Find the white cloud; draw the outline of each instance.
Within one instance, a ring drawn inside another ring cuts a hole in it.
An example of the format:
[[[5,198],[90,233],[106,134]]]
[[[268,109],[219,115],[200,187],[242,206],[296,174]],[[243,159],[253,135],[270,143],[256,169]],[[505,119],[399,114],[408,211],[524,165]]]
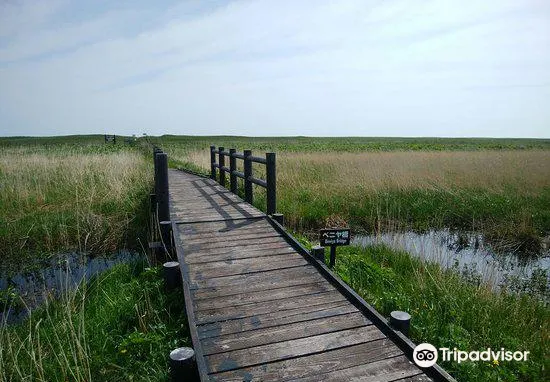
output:
[[[162,9],[108,9],[82,23],[51,23],[61,6],[56,2],[33,11],[26,4],[10,12],[24,19],[19,30],[16,26],[0,29],[0,36],[11,36],[0,47],[0,134],[59,134],[89,132],[201,134],[212,133],[253,135],[500,136],[549,136],[550,109],[543,106],[550,103],[550,7],[545,2],[507,1],[478,2],[440,1],[400,1],[368,2],[354,0],[337,2],[247,1],[197,8],[197,3],[184,3]],[[137,33],[128,33],[147,19],[162,20]]]

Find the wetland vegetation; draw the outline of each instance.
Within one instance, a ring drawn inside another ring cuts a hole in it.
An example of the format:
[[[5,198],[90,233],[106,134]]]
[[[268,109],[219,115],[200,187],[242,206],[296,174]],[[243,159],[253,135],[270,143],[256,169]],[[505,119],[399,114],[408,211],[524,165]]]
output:
[[[172,158],[172,164],[209,174],[209,144],[215,144],[227,148],[252,149],[256,156],[266,151],[277,151],[278,181],[278,210],[284,214],[287,224],[299,234],[307,245],[318,227],[350,225],[356,232],[379,235],[395,232],[449,230],[456,232],[459,239],[473,233],[480,234],[493,248],[496,256],[515,256],[526,263],[536,256],[549,256],[543,245],[550,232],[550,141],[429,139],[310,139],[253,138],[249,140],[230,137],[196,138],[162,137],[162,145]],[[340,250],[335,270],[347,283],[386,316],[393,310],[405,310],[413,315],[411,337],[416,343],[429,342],[436,346],[473,350],[508,348],[531,351],[531,358],[526,363],[465,363],[447,362],[442,365],[460,381],[544,381],[548,378],[550,342],[549,269],[537,269],[529,280],[516,280],[497,289],[473,269],[447,268],[434,261],[425,261],[384,245],[372,244],[365,246],[354,246]],[[266,203],[259,189],[255,203],[261,209]]]
[[[355,232],[376,233],[444,229],[480,233],[496,247],[526,259],[539,255],[550,232],[550,140],[498,139],[369,138],[269,138],[164,136],[153,140],[169,154],[171,165],[205,173],[209,172],[209,145],[214,144],[228,148],[251,148],[256,156],[272,150],[278,153],[278,206],[289,226],[305,239],[320,226],[351,225]],[[138,250],[146,244],[148,195],[153,181],[150,151],[137,144],[104,145],[102,135],[47,138],[0,138],[0,270],[4,276],[43,265],[44,261],[59,253],[84,252],[92,256],[114,253],[122,249]],[[138,261],[119,265],[73,290],[64,292],[59,298],[48,297],[45,304],[22,323],[10,326],[0,325],[0,380],[136,380],[166,380],[168,349],[189,343],[182,305],[171,305],[161,285],[157,270]],[[352,246],[339,252],[336,271],[350,285],[384,315],[395,309],[410,311],[413,316],[411,335],[414,341],[469,350],[503,347],[531,351],[532,359],[524,364],[449,363],[442,365],[460,380],[546,381],[549,374],[550,312],[547,299],[513,287],[496,290],[475,275],[422,260],[383,245]],[[549,270],[537,272],[536,287],[548,296]],[[16,293],[6,289],[0,297],[0,306],[21,302]],[[255,204],[263,209],[265,196],[258,190]]]
[[[368,232],[441,229],[448,228],[483,233],[488,240],[507,252],[515,252],[522,256],[539,252],[544,241],[550,233],[550,140],[474,139],[438,139],[312,138],[252,138],[248,141],[233,137],[191,138],[162,137],[159,141],[170,155],[174,165],[186,167],[205,173],[209,171],[209,157],[208,146],[213,143],[226,148],[250,148],[257,156],[266,151],[277,151],[278,179],[278,208],[291,228],[301,231],[316,229],[334,221]],[[260,189],[256,203],[259,208],[265,204]]]

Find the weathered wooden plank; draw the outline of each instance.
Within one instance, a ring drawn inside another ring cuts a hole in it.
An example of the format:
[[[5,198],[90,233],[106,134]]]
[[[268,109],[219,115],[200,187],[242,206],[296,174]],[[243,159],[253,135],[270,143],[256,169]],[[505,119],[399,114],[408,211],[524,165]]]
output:
[[[247,237],[239,238],[237,237],[232,240],[213,242],[206,242],[184,243],[184,247],[188,251],[203,251],[205,252],[211,249],[223,249],[237,247],[245,249],[260,245],[278,243],[289,245],[284,238],[274,232],[273,234],[266,237],[260,238]]]
[[[248,348],[278,342],[302,338],[370,325],[372,323],[359,312],[342,315],[326,317],[310,320],[305,323],[301,322],[281,325],[272,327],[216,337],[212,337],[202,340],[204,354],[206,355]]]
[[[193,205],[193,207],[191,208],[182,204],[181,202],[177,200],[173,202],[179,202],[179,204],[173,208],[174,211],[181,212],[185,212],[191,215],[196,215],[218,213],[258,213],[263,214],[262,212],[242,202],[230,201],[210,201]]]
[[[279,288],[275,289],[236,294],[223,296],[223,298],[217,296],[204,299],[194,299],[194,305],[197,310],[206,309],[211,309],[242,305],[260,302],[264,302],[274,300],[323,292],[334,291],[336,288],[325,282],[319,282],[295,286]],[[239,291],[234,289],[235,292]]]
[[[193,290],[193,299],[197,300],[215,298],[230,298],[234,297],[248,299],[249,294],[257,294],[266,291],[273,291],[280,288],[294,287],[299,286],[316,283],[325,283],[325,280],[318,274],[312,274],[306,273],[297,278],[288,277],[272,279],[264,276],[260,278],[255,278],[259,281],[253,282],[247,282],[244,277],[243,282],[235,285],[226,285],[222,287],[212,288],[204,288]],[[259,274],[245,274],[250,277]]]
[[[249,218],[260,217],[265,216],[261,213],[242,213],[238,212],[228,213],[227,214],[223,213],[202,214],[198,215],[191,215],[183,211],[176,211],[178,210],[172,212],[173,219],[179,222],[188,223],[203,221],[218,220],[225,220]]]
[[[222,288],[226,286],[235,286],[256,283],[266,280],[273,280],[274,283],[288,279],[290,277],[298,277],[302,274],[304,275],[318,273],[314,267],[308,264],[304,266],[285,269],[275,269],[251,274],[235,275],[203,280],[197,280],[190,285],[191,290],[192,289]]]
[[[314,336],[269,344],[265,345],[222,353],[214,354],[205,357],[211,373],[225,371],[296,357],[365,342],[384,338],[384,334],[373,325]]]
[[[278,300],[241,305],[237,307],[230,307],[218,309],[211,309],[199,310],[195,311],[197,323],[202,324],[218,321],[223,321],[231,319],[244,318],[279,310],[285,310],[297,308],[301,306],[320,304],[324,303],[326,304],[337,301],[342,301],[346,299],[338,292],[334,291],[332,292],[325,292],[309,295],[301,296]]]
[[[175,197],[171,198],[173,204],[175,204],[175,208],[192,212],[198,212],[204,209],[229,208],[237,208],[250,211],[258,211],[238,198],[230,197],[223,195],[218,195],[210,196],[207,200],[200,196],[196,196],[194,201],[188,198],[184,199]]]
[[[272,258],[260,258],[265,260],[262,261],[258,258],[247,259],[229,260],[230,264],[226,264],[223,262],[196,264],[189,270],[189,275],[192,281],[204,279],[257,272],[275,269],[287,268],[306,265],[307,263],[302,257],[297,254],[283,255]],[[256,260],[254,261],[246,261],[248,260]]]
[[[292,247],[287,243],[268,243],[238,248],[239,247],[221,248],[215,248],[202,251],[196,248],[192,249],[183,246],[185,253],[185,258],[194,259],[204,259],[208,261],[209,256],[229,254],[235,254],[234,258],[244,257],[242,256],[237,256],[240,254],[263,251],[268,253],[272,250],[279,249],[285,249],[291,251]],[[297,256],[301,256],[292,250]]]
[[[185,258],[185,262],[190,265],[198,263],[215,262],[223,262],[229,260],[233,260],[249,258],[264,257],[269,257],[283,255],[295,254],[295,251],[290,247],[284,246],[277,248],[271,248],[254,250],[240,251],[237,249],[227,252],[219,254],[204,254],[200,252],[189,253]]]
[[[389,382],[404,378],[411,377],[423,373],[420,369],[409,361],[405,355],[385,359],[370,363],[362,364],[345,369],[338,370],[323,374],[322,376],[314,376],[296,379],[292,379],[292,381],[309,382],[317,382],[322,377],[322,381],[334,382],[339,381],[346,382],[350,381],[381,382]]]
[[[258,230],[262,229],[272,231],[274,229],[263,219],[252,219],[250,220],[241,220],[233,222],[232,221],[212,222],[206,222],[187,224],[178,224],[178,231],[181,235],[185,235],[185,238],[193,238],[197,237],[201,238],[214,237],[224,237],[224,235],[238,235],[247,232],[255,232],[252,230]]]
[[[243,239],[247,240],[260,239],[274,237],[283,237],[271,228],[263,227],[262,228],[253,230],[249,229],[243,229],[236,232],[232,231],[228,232],[218,233],[214,235],[186,235],[185,244],[187,245],[206,242],[210,243],[229,242],[238,241]]]
[[[227,225],[228,222],[199,223],[191,224],[184,224],[178,225],[179,231],[184,234],[186,239],[192,240],[194,239],[215,238],[220,239],[239,235],[246,233],[273,232],[273,227],[265,225],[267,224],[264,219],[254,219],[250,220],[245,220],[237,221],[238,224]],[[205,227],[205,225],[212,225],[209,227]]]
[[[181,205],[182,202],[178,201],[173,201],[180,203],[179,205],[172,210],[179,212],[185,212],[191,215],[209,214],[216,213],[223,213],[221,212],[230,213],[238,212],[241,213],[258,213],[263,214],[262,212],[242,202],[238,202],[232,201],[229,202],[225,201],[216,202],[216,201],[200,203],[195,205],[191,208],[186,206]]]
[[[381,339],[373,341],[336,349],[330,350],[324,352],[261,365],[228,371],[209,375],[213,381],[271,381],[288,380],[294,378],[301,378],[316,375],[321,381],[323,374],[339,370],[396,356],[403,352],[388,339]]]
[[[193,264],[192,269],[195,271],[199,271],[212,270],[220,268],[231,268],[241,266],[247,266],[263,264],[284,262],[286,261],[299,260],[304,265],[308,264],[306,260],[300,255],[296,253],[290,253],[284,255],[276,256],[258,257],[244,258],[230,259],[223,261],[216,261]],[[209,252],[204,254],[208,257]]]
[[[285,324],[308,321],[312,319],[327,317],[356,312],[359,311],[346,301],[339,301],[326,304],[321,304],[304,306],[294,309],[272,312],[239,319],[230,320],[222,322],[216,322],[199,326],[198,330],[200,338],[206,338],[229,334],[238,333],[250,330],[272,327]]]

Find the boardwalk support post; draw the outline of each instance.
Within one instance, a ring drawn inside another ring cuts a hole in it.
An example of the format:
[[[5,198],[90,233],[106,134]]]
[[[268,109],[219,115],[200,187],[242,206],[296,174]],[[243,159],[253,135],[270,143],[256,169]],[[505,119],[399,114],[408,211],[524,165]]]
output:
[[[234,173],[237,169],[236,162],[236,158],[233,156],[237,153],[235,148],[229,150],[230,156],[229,160],[230,162],[230,191],[235,194],[237,194],[237,177],[235,173]]]
[[[210,148],[210,155],[211,169],[211,173],[210,178],[214,180],[216,180],[216,169],[215,165],[216,161],[215,152],[215,146],[211,145]]]
[[[150,209],[151,213],[155,213],[156,211],[156,194],[154,193],[150,193]]]
[[[158,186],[159,178],[159,172],[157,154],[162,153],[158,148],[155,148],[153,153],[154,173],[154,191],[155,195],[159,196],[159,184]],[[155,211],[157,208],[156,203],[155,205]]]
[[[219,182],[222,187],[225,187],[226,179],[224,167],[225,167],[225,162],[224,147],[220,147],[218,148],[219,158],[219,169],[220,177]]]
[[[182,282],[179,262],[174,261],[170,261],[163,264],[163,274],[164,282],[166,290],[170,291],[180,287]]]
[[[324,263],[325,261],[325,248],[321,246],[315,246],[311,249],[310,253],[315,259],[319,261]]]
[[[158,221],[166,221],[170,220],[169,209],[169,196],[168,173],[168,159],[166,153],[156,153],[157,165],[157,174],[158,182],[156,182],[158,189],[156,193],[157,194],[158,212]]]
[[[172,249],[172,240],[171,221],[160,221],[160,228],[162,241],[165,249],[168,256],[171,257]]]
[[[181,347],[170,351],[170,361],[169,359],[170,373],[172,382],[190,381],[188,382],[200,381],[196,364],[195,353],[193,349],[188,347]]]
[[[267,200],[267,215],[273,215],[276,211],[276,153],[266,153],[266,166]]]
[[[156,147],[153,150],[153,160],[155,163],[156,159],[156,155],[157,153],[161,153],[163,151],[160,148]]]
[[[395,330],[399,330],[401,332],[406,336],[410,335],[409,334],[411,317],[409,313],[401,311],[392,311],[390,314],[390,321],[389,319],[390,324]]]
[[[273,219],[282,226],[284,226],[284,215],[280,213],[274,213],[272,216]]]
[[[244,177],[245,201],[250,204],[253,204],[253,184],[251,179],[252,177],[252,159],[251,161],[252,154],[252,150],[244,150]]]

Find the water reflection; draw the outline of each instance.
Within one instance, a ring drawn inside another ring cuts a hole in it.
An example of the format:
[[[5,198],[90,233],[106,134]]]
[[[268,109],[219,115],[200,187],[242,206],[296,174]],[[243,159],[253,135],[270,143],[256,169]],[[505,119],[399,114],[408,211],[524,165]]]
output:
[[[430,261],[434,261],[446,268],[455,268],[471,279],[478,280],[489,284],[496,288],[505,287],[512,290],[523,291],[528,284],[539,289],[536,293],[547,294],[550,289],[550,251],[547,250],[538,257],[520,258],[517,254],[507,253],[495,253],[479,234],[473,234],[455,233],[448,230],[440,230],[423,233],[407,232],[397,232],[374,235],[361,235],[354,237],[352,244],[363,246],[381,243],[398,250],[403,250],[416,257]],[[532,285],[535,278],[537,285]]]
[[[0,323],[5,321],[11,323],[20,321],[28,315],[29,311],[38,306],[49,294],[57,296],[68,290],[72,290],[80,283],[112,267],[117,264],[139,259],[141,255],[127,251],[122,251],[116,254],[106,257],[91,257],[81,253],[75,253],[59,255],[51,259],[48,265],[36,272],[19,274],[9,277],[0,276],[0,290],[3,295],[3,300],[0,304]],[[9,302],[9,294],[14,296],[13,301]],[[24,301],[22,303],[19,297]]]

